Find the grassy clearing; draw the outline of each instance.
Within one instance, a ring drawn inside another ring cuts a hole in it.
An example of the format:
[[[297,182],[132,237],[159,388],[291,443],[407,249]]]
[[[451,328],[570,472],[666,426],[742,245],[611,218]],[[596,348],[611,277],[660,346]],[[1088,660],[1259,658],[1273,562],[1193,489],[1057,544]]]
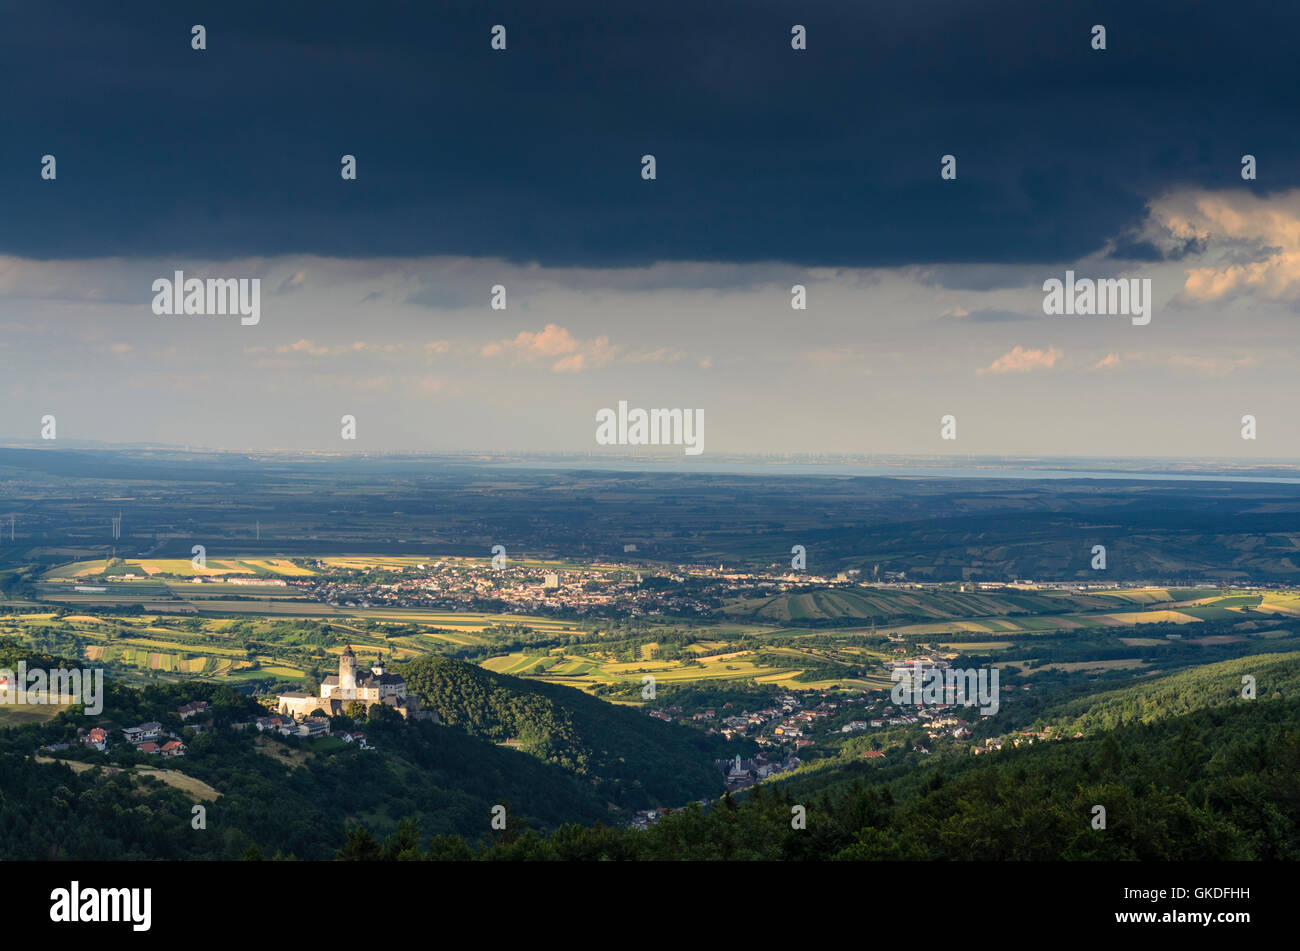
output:
[[[52,718],[70,706],[66,704],[21,704],[5,703],[0,705],[0,729],[42,723]]]
[[[1061,662],[1045,664],[1033,669],[1038,670],[1087,671],[1098,671],[1124,669],[1138,669],[1147,666],[1147,662],[1140,659],[1116,659],[1108,660],[1077,662]]]
[[[254,740],[254,745],[257,751],[279,762],[291,765],[297,768],[303,767],[314,758],[315,754],[308,750],[300,749],[293,749],[274,742],[263,736],[257,736]]]
[[[45,764],[60,763],[69,767],[77,773],[100,767],[108,776],[123,772],[137,776],[148,776],[180,790],[193,797],[207,801],[215,801],[222,794],[212,786],[178,771],[151,767],[136,766],[127,768],[111,766],[99,766],[95,764],[73,761],[57,760],[53,758],[39,755],[34,757],[36,762]]]

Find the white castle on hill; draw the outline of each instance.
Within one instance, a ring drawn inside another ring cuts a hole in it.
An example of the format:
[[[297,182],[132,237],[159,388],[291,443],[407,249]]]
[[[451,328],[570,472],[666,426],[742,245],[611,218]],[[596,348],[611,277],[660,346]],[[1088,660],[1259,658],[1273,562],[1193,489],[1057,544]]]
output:
[[[349,644],[340,655],[338,676],[328,675],[321,683],[318,697],[304,692],[290,692],[278,696],[278,713],[301,718],[320,710],[331,716],[342,715],[354,700],[368,707],[376,703],[391,707],[404,718],[428,718],[437,719],[435,714],[421,711],[418,697],[408,696],[404,679],[398,674],[386,672],[381,652],[370,670],[358,669],[356,656]]]

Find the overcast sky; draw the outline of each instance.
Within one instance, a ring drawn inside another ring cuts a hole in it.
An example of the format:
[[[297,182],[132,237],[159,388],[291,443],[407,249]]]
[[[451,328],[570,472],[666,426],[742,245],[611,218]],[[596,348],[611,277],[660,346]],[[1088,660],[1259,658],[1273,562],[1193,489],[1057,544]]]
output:
[[[0,56],[0,439],[38,438],[43,414],[56,415],[59,438],[257,448],[595,450],[595,411],[618,405],[704,409],[706,451],[1227,456],[1246,460],[1299,455],[1300,94],[1292,72],[1300,8],[1281,4],[920,2],[885,5],[747,3],[311,4],[224,3],[214,8],[50,2],[6,14]],[[152,283],[180,269],[187,277],[260,278],[262,319],[154,315]],[[1042,283],[1075,275],[1151,279],[1152,319],[1045,316]],[[939,440],[942,415],[957,416],[957,441]],[[790,309],[792,284],[807,285],[808,310]],[[356,416],[358,440],[340,440],[341,415]],[[1258,417],[1258,440],[1240,439],[1242,415]],[[341,155],[357,156],[357,180],[340,178]],[[1256,156],[1259,180],[1242,181],[1242,155]],[[191,50],[192,24],[207,27],[207,50]],[[794,23],[807,26],[807,50],[790,49]],[[507,27],[507,50],[489,48],[496,23]],[[940,178],[942,155],[956,156],[957,179]],[[657,179],[642,180],[641,155],[655,155]],[[495,284],[506,286],[506,310],[488,306]],[[1092,25],[1106,26],[1106,50],[1092,50]],[[43,155],[56,156],[57,179],[41,179]]]

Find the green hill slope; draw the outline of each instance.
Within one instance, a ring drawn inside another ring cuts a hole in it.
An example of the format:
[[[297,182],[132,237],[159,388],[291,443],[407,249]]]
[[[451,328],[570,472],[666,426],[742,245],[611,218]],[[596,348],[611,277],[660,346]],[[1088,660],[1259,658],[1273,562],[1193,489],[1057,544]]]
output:
[[[1148,723],[1202,709],[1243,702],[1243,676],[1254,677],[1257,699],[1300,698],[1300,652],[1260,654],[1194,667],[1116,689],[1070,700],[1047,710],[1040,719],[1055,726],[1068,735],[1078,732],[1090,733],[1134,722]]]
[[[655,720],[638,709],[613,705],[568,687],[518,679],[446,658],[429,656],[416,659],[398,668],[411,691],[420,694],[446,725],[495,742],[517,739],[522,749],[541,760],[559,766],[585,780],[602,797],[622,808],[646,808],[657,805],[676,806],[692,800],[720,795],[723,790],[721,774],[712,766],[712,759],[726,757],[726,742],[684,727]]]
[[[266,712],[254,700],[226,686],[200,683],[151,686],[138,690],[106,680],[103,714],[87,717],[73,709],[43,723],[0,730],[0,859],[238,859],[254,844],[268,858],[276,853],[329,860],[344,843],[346,824],[359,821],[385,835],[396,830],[398,819],[415,818],[426,833],[462,835],[472,840],[490,833],[493,807],[505,806],[509,830],[553,828],[565,822],[617,821],[620,817],[590,784],[561,767],[450,728],[424,722],[406,723],[385,708],[358,726],[376,749],[365,750],[331,737],[282,739],[229,727]],[[120,737],[120,727],[153,720],[186,737],[187,755],[166,761],[131,749]],[[199,780],[221,794],[205,804],[207,829],[191,828],[191,796],[142,772],[160,767]],[[175,708],[195,698],[212,703],[213,728],[197,735],[186,735]],[[78,741],[78,728],[108,728],[111,746],[107,754],[87,750]],[[29,668],[68,666],[68,662],[22,651]],[[17,649],[0,641],[0,667],[16,667]],[[66,742],[72,749],[52,754],[38,748]],[[70,758],[68,762],[37,763],[36,755]]]
[[[477,855],[493,859],[754,860],[1143,860],[1294,860],[1300,858],[1300,703],[1265,700],[1126,726],[1093,737],[1028,746],[996,754],[890,768],[861,760],[753,791],[746,800],[669,815],[646,831],[565,828],[550,836],[529,835],[488,845]],[[433,857],[467,854],[464,845],[435,840],[430,851]],[[807,828],[792,826],[796,807],[803,807]],[[1105,828],[1094,826],[1097,805],[1105,808]]]

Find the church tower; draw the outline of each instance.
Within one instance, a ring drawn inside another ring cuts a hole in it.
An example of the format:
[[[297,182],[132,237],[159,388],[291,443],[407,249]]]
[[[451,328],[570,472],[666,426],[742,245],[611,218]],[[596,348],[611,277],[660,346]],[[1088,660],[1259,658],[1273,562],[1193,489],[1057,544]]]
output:
[[[349,644],[340,656],[339,669],[339,687],[343,698],[348,699],[355,697],[356,681],[355,671],[356,667],[356,658]]]

